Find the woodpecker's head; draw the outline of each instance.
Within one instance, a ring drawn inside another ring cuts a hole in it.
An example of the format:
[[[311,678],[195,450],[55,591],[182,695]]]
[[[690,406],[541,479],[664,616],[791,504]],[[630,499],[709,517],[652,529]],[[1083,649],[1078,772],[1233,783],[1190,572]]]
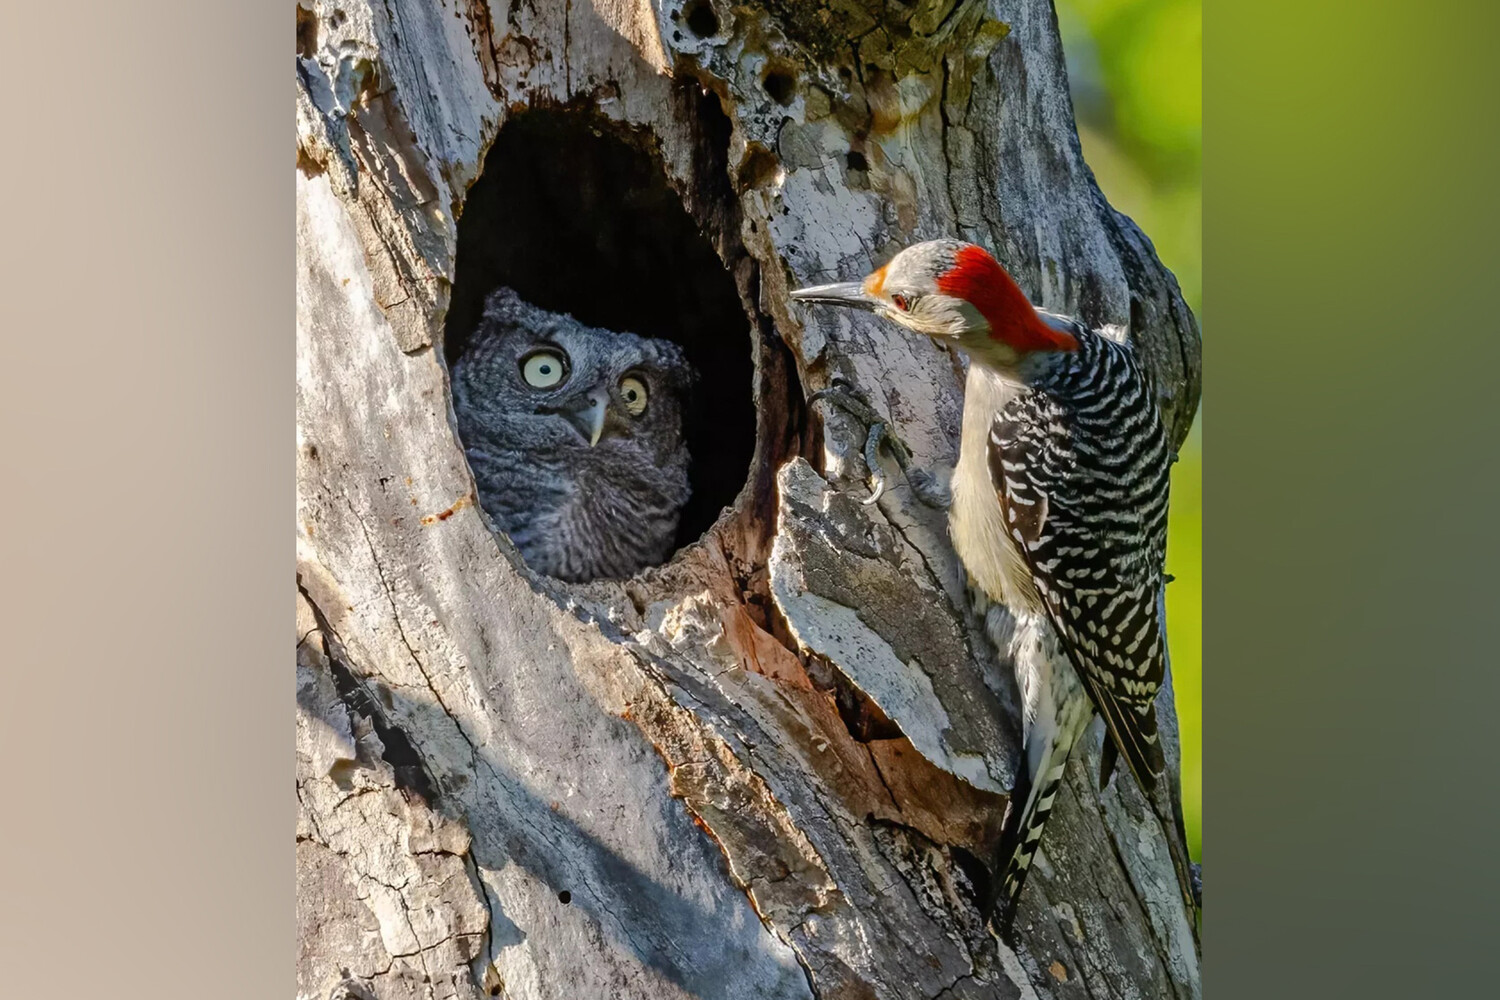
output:
[[[999,367],[1010,367],[1035,352],[1075,351],[1077,342],[1064,326],[1038,312],[1002,266],[986,251],[977,245],[946,239],[923,242],[909,247],[862,281],[815,286],[792,291],[792,297],[805,302],[834,304],[868,310],[939,341],[963,348],[976,360]]]

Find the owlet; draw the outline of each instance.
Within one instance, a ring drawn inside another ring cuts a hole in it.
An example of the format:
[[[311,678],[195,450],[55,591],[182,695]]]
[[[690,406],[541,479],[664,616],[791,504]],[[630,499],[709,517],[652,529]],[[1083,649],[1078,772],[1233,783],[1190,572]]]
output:
[[[477,484],[480,505],[508,534],[529,566],[537,572],[571,582],[628,577],[644,567],[662,563],[672,551],[681,509],[689,497],[688,456],[682,433],[682,414],[694,376],[679,347],[673,342],[585,326],[568,315],[547,312],[522,300],[512,289],[492,291],[470,343],[452,369],[453,398],[459,433]]]

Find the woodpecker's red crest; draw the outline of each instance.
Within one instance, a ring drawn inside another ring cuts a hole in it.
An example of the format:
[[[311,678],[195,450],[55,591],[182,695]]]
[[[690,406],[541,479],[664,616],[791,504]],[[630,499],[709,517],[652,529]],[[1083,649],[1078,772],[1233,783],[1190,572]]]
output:
[[[791,296],[802,301],[824,302],[869,310],[937,340],[956,341],[957,345],[992,362],[1006,364],[1037,351],[1073,351],[1079,346],[1073,335],[1036,310],[1003,267],[983,247],[954,240],[934,240],[912,245],[860,282],[831,284],[796,290]]]

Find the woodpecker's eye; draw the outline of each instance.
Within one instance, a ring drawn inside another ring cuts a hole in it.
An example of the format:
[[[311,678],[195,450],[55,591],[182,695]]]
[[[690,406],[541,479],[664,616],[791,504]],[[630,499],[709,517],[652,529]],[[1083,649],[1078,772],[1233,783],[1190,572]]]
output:
[[[645,381],[635,376],[627,376],[621,379],[619,387],[627,412],[632,416],[638,417],[646,411],[648,403],[648,393]]]
[[[892,294],[892,301],[898,310],[907,312],[909,305],[908,299],[904,295],[898,294]]]
[[[532,352],[522,360],[521,367],[523,377],[527,384],[536,389],[550,389],[561,385],[568,376],[567,364],[564,356],[553,350],[543,349]]]

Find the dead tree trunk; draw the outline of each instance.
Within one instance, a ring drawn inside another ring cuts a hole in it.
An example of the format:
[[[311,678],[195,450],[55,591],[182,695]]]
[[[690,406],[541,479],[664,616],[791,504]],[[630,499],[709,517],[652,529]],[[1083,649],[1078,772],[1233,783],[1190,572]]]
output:
[[[297,41],[298,769],[299,996],[581,998],[1199,997],[1198,945],[1175,822],[1177,745],[1170,695],[1161,704],[1173,778],[1154,811],[1127,777],[1097,791],[1098,727],[1073,764],[1020,913],[1024,945],[1014,954],[984,930],[974,907],[1012,783],[1018,744],[1014,686],[969,599],[940,514],[918,504],[902,484],[868,507],[862,426],[804,400],[838,376],[862,389],[929,467],[953,461],[964,384],[960,359],[866,317],[794,312],[786,292],[799,283],[854,277],[913,240],[955,234],[990,245],[1039,305],[1127,329],[1160,375],[1162,409],[1179,442],[1198,403],[1198,327],[1145,237],[1104,202],[1079,154],[1054,15],[1047,0],[746,0],[299,0]],[[483,515],[454,428],[446,374],[486,286],[500,282],[588,322],[678,339],[699,363],[712,419],[691,430],[698,501],[673,562],[627,582],[569,586],[534,576]]]

